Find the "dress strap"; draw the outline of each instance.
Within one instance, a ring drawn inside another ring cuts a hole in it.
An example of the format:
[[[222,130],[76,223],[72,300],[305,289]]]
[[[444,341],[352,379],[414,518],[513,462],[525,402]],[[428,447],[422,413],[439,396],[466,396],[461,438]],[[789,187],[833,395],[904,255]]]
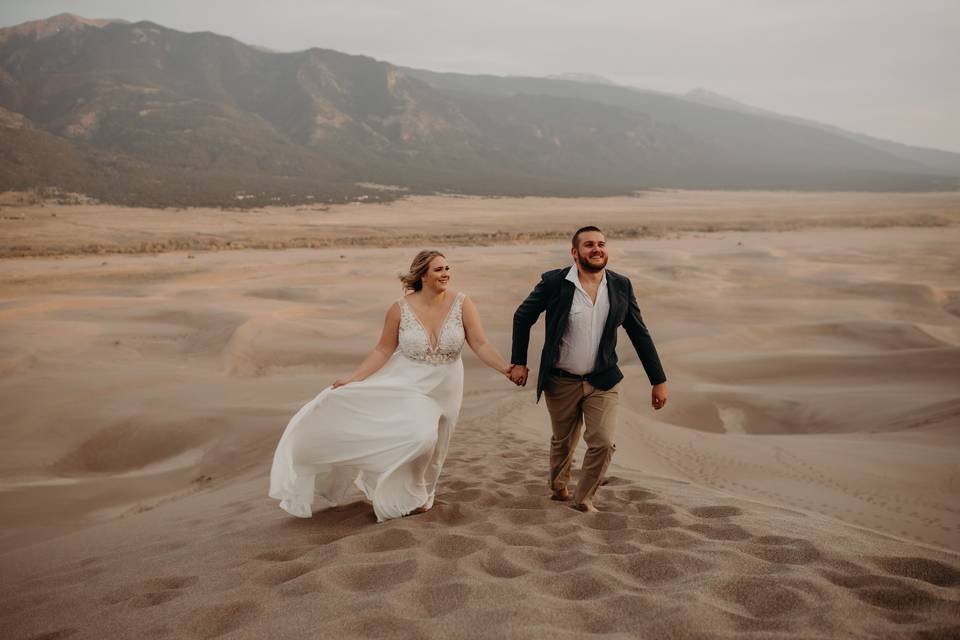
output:
[[[455,299],[454,304],[456,308],[454,313],[450,314],[454,316],[459,320],[462,320],[462,304],[467,294],[461,291],[457,295]]]

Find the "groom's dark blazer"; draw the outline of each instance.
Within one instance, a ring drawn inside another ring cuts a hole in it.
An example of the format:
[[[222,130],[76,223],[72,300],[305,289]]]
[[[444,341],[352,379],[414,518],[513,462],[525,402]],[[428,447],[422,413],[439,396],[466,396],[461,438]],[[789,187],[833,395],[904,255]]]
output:
[[[608,269],[606,273],[610,305],[609,314],[602,333],[594,371],[584,378],[597,389],[610,389],[624,378],[617,364],[616,343],[618,326],[624,327],[643,365],[651,386],[667,381],[652,339],[644,324],[630,280]],[[546,376],[553,367],[559,354],[560,342],[566,327],[576,286],[566,278],[572,266],[545,272],[534,289],[516,310],[513,321],[512,363],[526,366],[530,330],[541,314],[546,310],[546,330],[537,384],[537,401],[539,401]]]

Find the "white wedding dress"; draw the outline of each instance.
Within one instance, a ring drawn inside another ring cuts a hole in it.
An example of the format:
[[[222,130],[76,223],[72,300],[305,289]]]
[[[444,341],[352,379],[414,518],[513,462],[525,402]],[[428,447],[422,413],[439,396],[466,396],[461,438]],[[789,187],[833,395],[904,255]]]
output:
[[[272,466],[269,496],[281,501],[279,506],[294,516],[310,518],[315,497],[320,498],[320,508],[346,503],[360,497],[358,488],[373,505],[378,522],[403,516],[422,506],[433,507],[436,486],[459,413],[463,392],[463,366],[460,356],[465,337],[461,314],[464,294],[458,293],[448,312],[435,345],[431,343],[427,332],[405,299],[399,301],[401,316],[397,349],[382,368],[364,380],[324,390],[292,416],[277,446]]]

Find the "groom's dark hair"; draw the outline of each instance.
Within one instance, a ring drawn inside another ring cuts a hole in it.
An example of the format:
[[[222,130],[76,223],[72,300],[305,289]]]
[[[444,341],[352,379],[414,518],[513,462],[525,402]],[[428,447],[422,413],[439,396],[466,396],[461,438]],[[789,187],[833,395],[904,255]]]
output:
[[[588,232],[598,232],[603,233],[602,230],[595,226],[591,225],[580,228],[576,231],[572,238],[572,244],[573,248],[578,248],[579,237],[581,233]]]

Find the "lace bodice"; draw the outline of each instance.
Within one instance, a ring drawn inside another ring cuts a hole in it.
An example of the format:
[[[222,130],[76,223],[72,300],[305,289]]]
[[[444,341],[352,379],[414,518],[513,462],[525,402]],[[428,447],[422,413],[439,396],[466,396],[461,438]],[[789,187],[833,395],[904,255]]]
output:
[[[456,297],[440,330],[437,344],[433,345],[426,330],[407,301],[402,298],[399,302],[401,314],[399,333],[399,350],[408,358],[433,364],[445,364],[453,362],[459,358],[465,339],[465,333],[462,321],[462,303],[465,296],[461,291]]]

